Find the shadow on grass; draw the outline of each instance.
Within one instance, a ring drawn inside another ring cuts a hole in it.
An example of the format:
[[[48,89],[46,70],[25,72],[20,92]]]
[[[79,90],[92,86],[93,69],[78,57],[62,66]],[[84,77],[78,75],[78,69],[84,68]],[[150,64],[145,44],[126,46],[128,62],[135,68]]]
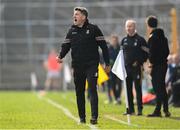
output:
[[[169,117],[169,119],[176,120],[180,120],[180,117]]]

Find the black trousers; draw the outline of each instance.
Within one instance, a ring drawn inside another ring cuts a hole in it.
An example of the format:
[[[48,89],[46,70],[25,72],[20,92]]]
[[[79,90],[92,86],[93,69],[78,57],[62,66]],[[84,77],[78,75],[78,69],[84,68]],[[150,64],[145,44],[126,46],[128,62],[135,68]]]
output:
[[[110,93],[112,88],[113,91],[113,95],[114,93],[115,100],[120,100],[122,87],[121,82],[121,81],[116,75],[111,72],[110,72],[109,76],[108,85],[108,95],[109,101],[112,101],[111,93]]]
[[[87,77],[88,83],[88,87],[90,94],[91,112],[91,117],[97,119],[98,117],[98,102],[97,85],[98,67],[98,65],[94,65],[90,66],[86,65],[81,65],[77,67],[72,68],[74,69],[74,74],[73,72],[74,78],[74,79],[76,94],[77,104],[79,116],[80,118],[84,119],[86,118],[85,109],[85,87],[86,79]]]
[[[166,63],[164,64],[158,65],[154,65],[152,69],[151,75],[152,77],[152,82],[153,88],[155,92],[156,96],[156,105],[155,112],[160,112],[161,108],[161,105],[163,105],[163,111],[166,112],[168,111],[168,97],[165,84],[165,78],[167,69],[167,65]]]
[[[139,65],[135,67],[131,66],[126,66],[127,76],[126,80],[127,86],[128,101],[129,103],[129,112],[132,113],[136,111],[134,109],[133,94],[132,90],[133,86],[133,81],[134,83],[136,92],[136,96],[138,111],[141,112],[143,108],[142,103],[142,94],[141,79],[141,65],[140,67]]]

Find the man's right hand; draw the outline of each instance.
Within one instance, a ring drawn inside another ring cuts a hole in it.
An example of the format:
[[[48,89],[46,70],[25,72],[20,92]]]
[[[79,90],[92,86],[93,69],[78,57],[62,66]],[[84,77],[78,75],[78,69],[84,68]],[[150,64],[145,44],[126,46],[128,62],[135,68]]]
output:
[[[107,74],[110,73],[111,69],[112,68],[108,65],[106,65],[104,69]]]
[[[57,55],[56,60],[58,63],[62,63],[63,61],[64,60],[60,59]]]
[[[138,62],[136,61],[131,65],[134,67],[136,67],[138,64]]]

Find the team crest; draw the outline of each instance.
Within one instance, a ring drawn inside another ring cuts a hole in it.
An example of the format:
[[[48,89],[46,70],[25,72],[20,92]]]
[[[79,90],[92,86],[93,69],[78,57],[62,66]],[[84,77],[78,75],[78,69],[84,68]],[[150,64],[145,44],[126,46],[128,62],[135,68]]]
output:
[[[137,42],[136,43],[135,41],[134,46],[137,46]]]
[[[86,34],[89,34],[89,30],[88,31],[87,29]]]

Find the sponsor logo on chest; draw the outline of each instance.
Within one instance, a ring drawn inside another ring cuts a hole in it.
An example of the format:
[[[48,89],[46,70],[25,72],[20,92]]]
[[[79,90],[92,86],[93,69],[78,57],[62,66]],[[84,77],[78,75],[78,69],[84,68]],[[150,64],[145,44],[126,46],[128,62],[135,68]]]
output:
[[[73,33],[72,31],[72,35],[74,35],[78,33],[74,31]]]
[[[127,40],[128,39],[124,39],[124,45],[128,45]]]

